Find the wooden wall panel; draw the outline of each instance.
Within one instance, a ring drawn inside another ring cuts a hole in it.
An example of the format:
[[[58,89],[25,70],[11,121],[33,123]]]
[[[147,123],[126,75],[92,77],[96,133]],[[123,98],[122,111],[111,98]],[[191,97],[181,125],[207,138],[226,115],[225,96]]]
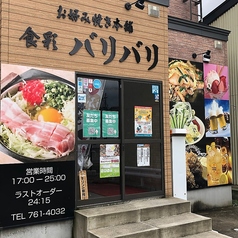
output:
[[[166,7],[157,5],[159,9],[159,18],[148,16],[148,4],[155,6],[157,4],[146,2],[144,11],[138,9],[133,5],[129,12],[123,7],[128,0],[109,0],[99,1],[95,0],[79,1],[73,0],[69,1],[61,0],[42,1],[38,0],[2,0],[1,6],[3,11],[1,25],[1,63],[24,65],[35,67],[48,68],[89,73],[140,79],[158,80],[163,81],[164,103],[164,111],[165,159],[166,195],[168,196],[172,194],[171,173],[170,136],[169,119],[168,121],[169,109],[167,74],[168,70],[168,10]],[[68,19],[57,18],[57,11],[60,5],[69,13],[70,9],[78,9],[80,17],[83,12],[87,12],[90,20],[94,14],[101,14],[103,18],[109,16],[113,22],[118,18],[123,27],[125,21],[133,21],[134,33],[125,32],[123,28],[116,31],[115,27],[101,28],[80,21],[74,22]],[[37,47],[26,47],[26,42],[19,39],[28,27],[32,27],[33,31],[41,37],[37,42]],[[84,46],[73,56],[68,55],[75,45],[74,37],[83,43],[86,39],[90,40],[95,56],[91,57],[86,50]],[[58,50],[54,51],[51,44],[49,50],[43,47],[42,40],[44,40],[43,35],[46,31],[51,31],[59,35],[56,39]],[[137,49],[141,57],[141,61],[137,65],[133,52],[129,56],[124,62],[120,63],[119,60],[122,56],[124,52],[123,47],[125,46],[132,51],[132,46]],[[106,65],[103,64],[111,54],[110,35],[116,39],[116,54],[114,60],[110,63]],[[153,64],[154,58],[152,44],[159,46],[159,61],[156,67],[151,70],[147,69]],[[105,56],[102,53],[102,45],[99,38],[105,39],[108,43],[109,47],[108,52]],[[152,49],[152,59],[147,63],[145,45]],[[93,40],[89,37],[92,32],[96,32],[98,36]],[[143,46],[139,48],[135,45],[139,41],[143,42]]]
[[[27,59],[24,59],[25,54],[30,59],[29,64],[35,66],[56,68],[75,71],[79,70],[79,64],[81,69],[87,70],[91,67],[92,72],[105,74],[104,69],[108,72],[108,67],[113,68],[111,74],[121,75],[123,70],[124,76],[137,76],[132,74],[133,69],[137,72],[144,72],[144,77],[156,79],[155,72],[161,74],[165,73],[164,66],[167,61],[167,33],[164,29],[167,24],[167,12],[165,7],[159,6],[160,14],[159,18],[148,17],[146,8],[142,11],[133,6],[131,10],[127,11],[124,7],[125,1],[107,1],[99,2],[94,0],[90,0],[80,4],[76,1],[66,2],[62,0],[46,2],[38,1],[30,1],[26,0],[22,1],[12,0],[9,5],[3,3],[5,13],[3,17],[2,32],[2,37],[9,37],[8,43],[9,51],[8,63],[22,63],[27,64]],[[87,12],[90,18],[95,14],[101,14],[103,17],[108,16],[114,21],[117,16],[123,25],[126,20],[133,21],[134,32],[130,34],[122,29],[117,31],[113,28],[101,28],[93,26],[93,24],[84,23],[79,20],[75,23],[67,18],[63,19],[57,19],[57,11],[60,4],[68,13],[70,9],[78,9],[80,17],[82,12]],[[102,53],[101,37],[108,41],[110,47],[109,36],[113,36],[117,41],[116,43],[117,51],[116,56],[113,62],[106,66],[102,64],[109,56],[110,52],[104,57]],[[143,48],[138,49],[141,55],[141,62],[136,64],[133,52],[124,63],[118,62],[124,51],[122,46],[127,46],[130,50],[133,45],[136,49],[136,44],[139,39],[144,43]],[[156,68],[148,72],[148,69],[154,61],[146,62],[146,53],[144,46],[146,45],[152,48],[152,44],[156,44],[159,48],[159,62]],[[24,40],[18,40],[29,26],[41,37],[37,44],[37,48],[32,47],[26,48]],[[71,56],[68,54],[73,48],[75,44],[74,38],[78,38],[82,42],[89,38],[96,58],[91,57],[86,51],[84,47],[75,55]],[[43,34],[48,31],[59,34],[56,39],[58,50],[52,52],[52,44],[48,50],[42,46]],[[93,40],[88,37],[92,32],[96,32],[99,36]],[[3,47],[7,47],[3,41]],[[45,65],[40,64],[43,61]],[[38,60],[44,58],[45,60]],[[91,7],[97,5],[97,7]]]

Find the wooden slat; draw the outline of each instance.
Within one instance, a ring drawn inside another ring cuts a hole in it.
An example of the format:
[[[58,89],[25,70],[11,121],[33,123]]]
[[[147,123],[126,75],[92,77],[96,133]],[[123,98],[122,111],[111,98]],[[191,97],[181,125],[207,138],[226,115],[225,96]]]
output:
[[[88,187],[87,178],[87,174],[86,170],[81,170],[83,171],[79,171],[79,178],[80,192],[80,196],[81,200],[87,200],[88,198]]]

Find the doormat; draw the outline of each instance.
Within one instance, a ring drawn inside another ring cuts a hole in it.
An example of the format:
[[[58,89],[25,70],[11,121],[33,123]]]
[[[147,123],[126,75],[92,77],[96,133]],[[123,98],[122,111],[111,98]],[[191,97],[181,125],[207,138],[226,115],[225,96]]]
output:
[[[109,184],[111,183],[104,184],[98,183],[100,184],[95,184],[91,183],[93,184],[88,184],[88,188],[89,192],[97,194],[103,196],[114,196],[119,195],[121,194],[120,190],[120,186],[117,184]],[[139,188],[126,186],[125,189],[126,194],[132,194],[139,193],[148,192],[147,190]]]

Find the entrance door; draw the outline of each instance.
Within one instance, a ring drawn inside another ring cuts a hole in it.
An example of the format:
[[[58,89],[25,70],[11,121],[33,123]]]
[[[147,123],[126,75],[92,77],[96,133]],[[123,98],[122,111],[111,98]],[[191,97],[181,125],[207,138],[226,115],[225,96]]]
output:
[[[77,105],[78,111],[77,115],[78,125],[78,149],[77,172],[82,171],[86,174],[87,183],[83,190],[88,196],[82,196],[82,187],[81,180],[76,186],[77,206],[124,200],[136,197],[141,197],[155,195],[163,195],[163,174],[162,166],[163,162],[162,121],[162,102],[158,97],[161,92],[161,83],[143,82],[114,79],[102,77],[84,77],[77,74],[77,81],[78,101]],[[141,127],[141,131],[137,128]],[[81,183],[81,191],[79,188]]]
[[[164,184],[163,179],[163,135],[162,122],[163,118],[161,84],[157,82],[129,81],[123,81],[123,90],[122,94],[123,106],[123,119],[122,144],[123,150],[122,154],[124,163],[123,166],[124,176],[125,198],[129,198],[133,195],[135,197],[150,196],[154,194],[159,195],[163,195]]]

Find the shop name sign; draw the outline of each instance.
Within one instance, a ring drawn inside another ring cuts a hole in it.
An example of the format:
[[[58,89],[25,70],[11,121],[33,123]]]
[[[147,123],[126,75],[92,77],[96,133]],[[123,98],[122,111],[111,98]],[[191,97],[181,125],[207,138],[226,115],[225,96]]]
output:
[[[83,24],[92,24],[96,27],[108,29],[110,27],[115,28],[117,32],[119,29],[123,28],[125,32],[133,33],[133,22],[126,20],[123,26],[118,18],[113,22],[110,17],[107,16],[103,18],[101,14],[95,14],[90,18],[87,12],[82,12],[81,18],[79,14],[79,10],[75,9],[70,9],[68,15],[66,10],[61,6],[59,6],[57,12],[58,12],[57,19],[65,19],[67,15],[69,17],[67,18],[73,22],[78,22],[79,18]],[[82,40],[75,37],[74,39],[75,43],[72,49],[69,53],[70,56],[72,56],[79,52],[80,49],[84,46],[91,57],[95,57],[95,55],[90,40],[95,40],[98,36],[97,32],[92,32],[89,37],[90,39],[86,39]],[[109,39],[105,39],[100,36],[100,41],[102,45],[102,53],[105,57],[108,52],[108,41],[111,47],[109,57],[104,61],[104,65],[108,64],[113,61],[116,55],[116,40],[113,36],[109,36]],[[137,64],[141,62],[141,58],[138,48],[142,49],[143,43],[143,42],[138,40],[135,46],[130,47],[124,46],[123,47],[124,52],[122,56],[119,60],[120,64],[128,58],[131,53],[133,53]],[[30,25],[19,39],[20,40],[26,40],[26,48],[33,47],[37,47],[38,42],[41,37],[35,32]],[[146,45],[143,49],[147,54],[146,60],[149,62],[153,61],[148,70],[151,70],[157,66],[158,62],[158,57],[159,49],[156,44],[152,44],[152,48]],[[40,41],[46,49],[49,50],[51,44],[53,50],[58,50],[56,38],[58,37],[58,34],[51,31],[48,31],[43,34],[44,39]],[[153,53],[154,57],[151,57]]]
[[[110,17],[106,16],[104,19],[101,14],[95,14],[91,17],[91,21],[90,18],[87,12],[82,12],[82,16],[80,17],[78,9],[70,9],[68,14],[67,14],[67,10],[65,9],[60,5],[57,11],[59,13],[58,14],[57,18],[60,19],[60,18],[65,19],[67,15],[68,16],[68,19],[74,22],[77,22],[80,18],[81,22],[91,24],[91,23],[96,27],[103,28],[103,27],[107,28],[111,27],[116,29],[117,32],[120,28],[124,28],[125,32],[133,33],[133,22],[131,21],[126,20],[123,27],[118,17],[115,21],[112,21]],[[104,20],[104,24],[102,23]]]

